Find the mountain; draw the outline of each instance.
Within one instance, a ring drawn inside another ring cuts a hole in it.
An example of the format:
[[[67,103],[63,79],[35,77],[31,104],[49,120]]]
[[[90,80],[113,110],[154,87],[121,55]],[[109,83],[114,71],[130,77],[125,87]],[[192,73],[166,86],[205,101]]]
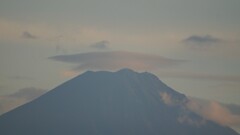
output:
[[[88,71],[59,86],[33,101],[28,103],[0,116],[0,133],[3,135],[239,135],[234,130],[217,124],[211,121],[205,120],[198,115],[187,109],[185,105],[188,101],[186,96],[173,90],[162,82],[154,75],[148,72],[140,73],[127,69],[123,69],[116,72],[99,71],[97,72]]]

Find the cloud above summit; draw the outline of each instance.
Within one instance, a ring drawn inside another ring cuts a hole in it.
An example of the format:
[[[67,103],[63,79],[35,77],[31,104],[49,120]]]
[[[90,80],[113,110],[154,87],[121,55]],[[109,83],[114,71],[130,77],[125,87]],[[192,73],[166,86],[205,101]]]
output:
[[[77,66],[72,70],[87,70],[85,69],[92,70],[116,70],[122,68],[126,68],[124,67],[131,68],[137,70],[154,70],[156,69],[169,67],[175,65],[181,64],[182,63],[186,61],[184,60],[179,60],[163,57],[162,56],[145,54],[133,52],[121,51],[113,51],[109,52],[93,52],[83,53],[68,55],[59,55],[51,57],[48,58],[57,61],[59,61],[68,63],[77,64]]]
[[[187,43],[191,43],[206,44],[213,43],[217,43],[221,41],[221,39],[213,37],[214,36],[208,35],[201,36],[199,35],[194,35],[190,36],[183,40],[183,42]]]

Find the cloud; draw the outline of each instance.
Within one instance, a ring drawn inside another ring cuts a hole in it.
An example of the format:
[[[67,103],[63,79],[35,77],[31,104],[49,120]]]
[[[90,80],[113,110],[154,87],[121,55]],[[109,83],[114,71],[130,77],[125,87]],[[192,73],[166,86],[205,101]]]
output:
[[[163,92],[159,94],[164,103],[169,106],[182,105],[186,106],[187,110],[183,108],[183,112],[178,118],[179,123],[184,123],[192,125],[199,126],[203,125],[205,122],[205,120],[210,120],[215,122],[224,126],[228,126],[236,129],[240,129],[240,106],[236,105],[223,104],[215,101],[210,101],[202,99],[196,98],[188,97],[189,100],[186,102],[180,102],[174,99],[171,95],[171,94],[164,92]],[[194,119],[191,117],[189,117],[189,113],[188,109],[189,110],[201,116],[202,116],[203,119]]]
[[[8,95],[8,97],[15,98],[23,98],[27,100],[32,100],[41,95],[45,93],[46,91],[46,90],[34,88],[35,87],[27,87],[29,88],[25,88],[21,89],[15,93]]]
[[[160,96],[163,101],[166,105],[170,105],[170,106],[175,104],[173,98],[172,100],[172,96],[169,94],[165,92],[161,92],[163,93],[160,93]]]
[[[169,72],[165,71],[166,72],[163,72],[159,75],[166,77],[180,78],[193,79],[203,80],[214,81],[219,81],[236,82],[240,82],[240,76],[238,75],[226,75],[212,74],[202,73],[186,72],[173,71]]]
[[[203,44],[208,43],[216,43],[221,41],[221,39],[216,38],[210,35],[201,36],[197,35],[193,35],[183,40],[183,42],[188,43],[199,43]]]
[[[18,91],[12,94],[8,95],[0,96],[0,115],[13,109],[17,107],[35,99],[40,96],[46,92],[48,92],[45,90],[32,87],[28,87],[30,88],[25,88],[21,89]]]
[[[151,55],[133,52],[117,51],[113,51],[109,52],[92,52],[76,54],[68,55],[59,55],[48,58],[57,61],[65,62],[69,63],[78,64],[73,70],[77,71],[82,70],[115,70],[123,68],[129,68],[142,71],[143,70],[155,70],[161,68],[168,67],[179,64],[185,62],[184,60],[179,60],[167,58],[155,55]]]
[[[36,39],[37,37],[29,32],[28,31],[24,31],[22,34],[22,37],[28,39]]]
[[[109,41],[104,40],[99,42],[98,42],[91,45],[90,46],[90,47],[98,49],[108,49]]]
[[[215,101],[211,101],[201,100],[193,98],[190,98],[189,102],[187,103],[187,107],[191,110],[205,118],[205,119],[210,120],[225,126],[229,126],[231,127],[236,126],[240,126],[240,114],[235,114],[231,112],[231,110],[222,104],[219,103]]]
[[[204,123],[205,125],[205,120],[202,118],[194,117],[190,116],[191,114],[191,112],[187,109],[185,109],[186,100],[179,100],[175,98],[169,93],[165,92],[162,92],[161,91],[160,96],[162,100],[166,105],[171,107],[174,106],[179,106],[182,112],[181,113],[178,117],[178,119],[177,119],[179,123],[189,124],[190,125],[199,127],[203,125]]]
[[[25,22],[15,21],[0,17],[0,38],[1,40],[5,40],[9,42],[11,42],[20,43],[18,42],[23,40],[21,39],[42,39],[40,40],[49,42],[49,40],[55,38],[61,32],[57,31],[60,29],[53,27],[56,25],[50,25],[43,23],[29,23]],[[36,36],[37,35],[39,36]]]
[[[184,115],[182,115],[178,117],[178,122],[183,123],[190,124],[188,125],[193,125],[199,127],[205,124],[206,121],[203,119],[198,119],[194,118],[196,119],[192,118],[186,114]]]
[[[170,93],[166,92],[161,92],[159,93],[162,100],[166,105],[171,106],[180,106],[185,105],[186,100],[185,97],[181,97],[180,99],[180,97]]]

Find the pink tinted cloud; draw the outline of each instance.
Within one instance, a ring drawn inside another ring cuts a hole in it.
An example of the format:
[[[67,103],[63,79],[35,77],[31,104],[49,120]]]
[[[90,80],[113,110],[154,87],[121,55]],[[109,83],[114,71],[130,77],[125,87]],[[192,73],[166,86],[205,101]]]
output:
[[[77,64],[79,65],[74,68],[75,71],[87,70],[85,69],[92,70],[117,70],[123,68],[130,68],[136,70],[154,70],[162,68],[170,67],[171,66],[175,66],[181,63],[185,62],[185,60],[178,60],[155,55],[146,54],[134,52],[120,51],[111,51],[109,52],[93,52],[83,53],[68,55],[56,55],[58,56],[49,57],[49,59],[69,63]]]
[[[240,115],[236,114],[234,114],[227,108],[219,103],[215,101],[211,101],[203,103],[201,103],[195,100],[195,101],[191,99],[187,104],[187,107],[191,110],[205,118],[205,119],[210,120],[225,126],[236,126],[240,125]]]

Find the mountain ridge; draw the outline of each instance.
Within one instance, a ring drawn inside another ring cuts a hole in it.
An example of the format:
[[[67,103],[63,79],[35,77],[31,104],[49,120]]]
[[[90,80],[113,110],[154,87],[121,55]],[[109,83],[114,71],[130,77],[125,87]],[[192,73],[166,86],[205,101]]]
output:
[[[215,123],[204,119],[187,109],[184,105],[188,100],[186,96],[172,89],[165,84],[154,75],[147,72],[139,73],[129,69],[122,69],[116,72],[102,71],[88,71],[62,84],[45,94],[35,100],[13,110],[1,116],[0,117],[0,132],[6,135],[20,134],[18,135],[29,134],[41,135],[39,134],[52,135],[56,134],[61,135],[67,134],[116,135],[120,134],[133,135],[153,135],[164,134],[173,135],[177,134],[182,135],[200,135],[204,134],[208,135],[239,135],[234,131],[228,127],[224,127]]]

